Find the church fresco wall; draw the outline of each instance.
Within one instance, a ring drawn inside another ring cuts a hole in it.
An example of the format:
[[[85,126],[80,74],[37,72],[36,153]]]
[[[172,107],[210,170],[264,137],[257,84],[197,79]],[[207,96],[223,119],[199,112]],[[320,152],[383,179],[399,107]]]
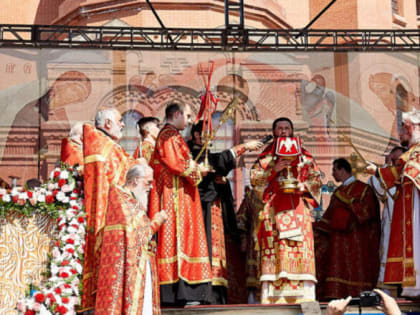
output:
[[[296,133],[302,137],[305,146],[315,157],[325,175],[324,182],[331,180],[331,161],[340,156],[348,157],[354,151],[351,144],[355,145],[366,159],[382,163],[383,157],[397,141],[398,126],[400,113],[419,107],[418,53],[334,53],[192,52],[120,50],[36,49],[15,50],[0,49],[0,178],[10,184],[13,176],[17,176],[18,185],[33,177],[44,180],[59,158],[60,142],[68,133],[72,124],[79,121],[93,122],[96,109],[114,105],[124,116],[127,128],[122,144],[128,151],[133,151],[137,144],[135,122],[139,117],[152,115],[163,119],[165,105],[173,100],[190,104],[196,114],[204,88],[203,76],[208,76],[211,61],[215,63],[211,83],[212,92],[219,99],[217,111],[222,111],[235,95],[240,100],[240,106],[231,121],[218,136],[217,149],[221,149],[253,139],[260,139],[271,133],[272,120],[283,115],[294,120]],[[236,197],[240,200],[245,185],[249,184],[247,168],[251,166],[258,154],[252,153],[244,156],[239,162],[239,167],[232,175]]]

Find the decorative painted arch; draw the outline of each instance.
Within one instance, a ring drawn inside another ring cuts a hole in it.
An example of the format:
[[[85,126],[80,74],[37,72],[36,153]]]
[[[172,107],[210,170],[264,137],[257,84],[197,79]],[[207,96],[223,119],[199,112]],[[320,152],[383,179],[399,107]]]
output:
[[[100,102],[97,108],[110,107],[115,107],[120,113],[124,113],[130,110],[134,110],[138,112],[143,116],[154,116],[163,118],[166,105],[172,101],[178,101],[190,105],[195,116],[200,108],[200,99],[201,91],[197,91],[189,87],[176,85],[170,86],[154,91],[143,86],[125,85],[120,86],[106,94]],[[220,99],[221,103],[228,104],[232,99],[234,94],[238,96],[241,101],[238,111],[241,120],[258,120],[258,114],[255,106],[245,94],[228,86],[217,86],[216,97]],[[218,110],[223,110],[223,108],[218,108]]]
[[[397,74],[392,77],[391,89],[395,95],[396,95],[403,90],[406,94],[406,105],[402,110],[405,112],[412,110],[412,106],[413,108],[417,102],[416,96],[414,95],[412,86],[407,77],[404,75]]]
[[[165,109],[168,103],[172,101],[178,101],[182,103],[190,105],[195,116],[198,112],[200,107],[200,92],[188,87],[176,85],[171,85],[156,91],[153,96],[152,103],[153,101],[154,116],[159,117],[164,117],[165,113]]]
[[[223,83],[227,77],[231,76],[235,76],[242,80],[247,87],[246,92],[246,97],[242,99],[247,102],[249,100],[252,102],[256,102],[259,98],[261,89],[258,77],[256,75],[253,70],[248,67],[245,63],[241,65],[241,61],[246,61],[247,59],[242,60],[240,59],[236,60],[237,64],[233,66],[227,62],[230,58],[230,54],[226,53],[226,60],[222,65],[216,68],[214,72],[212,77],[212,81],[215,85],[219,86],[228,86]]]
[[[217,87],[217,91],[216,95],[219,99],[227,104],[233,99],[233,95],[236,95],[240,100],[239,109],[238,107],[239,118],[242,120],[251,120],[255,121],[259,120],[258,113],[256,107],[248,97],[241,91],[228,86],[221,85]]]
[[[99,103],[98,108],[111,107],[115,107],[120,113],[124,113],[130,110],[134,110],[138,112],[143,116],[148,116],[153,115],[154,109],[152,105],[149,100],[150,96],[155,92],[143,86],[125,85],[116,88],[111,91],[105,95]]]

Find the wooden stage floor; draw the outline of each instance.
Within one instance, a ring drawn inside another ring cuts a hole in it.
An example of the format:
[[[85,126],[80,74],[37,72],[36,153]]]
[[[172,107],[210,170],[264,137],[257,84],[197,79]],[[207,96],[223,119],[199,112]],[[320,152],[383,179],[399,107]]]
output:
[[[192,306],[184,308],[162,308],[162,315],[227,315],[270,315],[274,314],[291,315],[299,315],[304,313],[299,305],[292,305],[288,304],[282,305],[262,305],[258,304],[248,305],[241,305],[208,305]],[[398,301],[401,311],[407,314],[420,314],[420,301],[414,302],[401,300],[403,301]],[[384,314],[375,308],[362,308],[362,314]],[[359,314],[358,307],[352,307],[354,306],[348,308],[347,314],[355,315]],[[320,307],[323,314],[324,314],[328,303],[320,303]],[[314,315],[315,313],[310,312],[310,315]]]

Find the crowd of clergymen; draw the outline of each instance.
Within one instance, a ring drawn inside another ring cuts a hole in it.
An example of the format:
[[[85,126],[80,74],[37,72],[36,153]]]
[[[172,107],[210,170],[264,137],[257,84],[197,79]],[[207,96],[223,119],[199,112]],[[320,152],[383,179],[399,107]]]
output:
[[[296,140],[292,121],[284,116],[273,121],[273,142],[266,144],[257,141],[250,141],[221,152],[203,154],[202,124],[192,125],[191,109],[186,105],[172,103],[166,107],[164,126],[156,117],[143,117],[138,123],[141,139],[133,156],[129,156],[119,144],[124,126],[120,113],[115,109],[102,109],[97,112],[94,125],[77,123],[62,144],[61,161],[78,166],[83,171],[88,233],[84,266],[82,308],[105,314],[118,310],[124,313],[133,311],[138,314],[159,314],[160,306],[237,303],[296,303],[345,297],[378,287],[406,297],[419,297],[420,290],[420,111],[404,114],[400,137],[401,145],[390,151],[384,166],[368,165],[365,170],[372,175],[367,184],[352,176],[352,168],[346,159],[337,157],[332,166],[332,175],[341,185],[333,192],[329,205],[320,221],[314,223],[309,212],[321,204],[321,174],[312,155],[302,147],[295,147],[300,153],[293,158],[283,158],[277,154],[279,141]],[[248,151],[258,151],[258,158],[250,170],[251,187],[247,188],[236,214],[230,185],[226,177],[237,165],[237,159]]]

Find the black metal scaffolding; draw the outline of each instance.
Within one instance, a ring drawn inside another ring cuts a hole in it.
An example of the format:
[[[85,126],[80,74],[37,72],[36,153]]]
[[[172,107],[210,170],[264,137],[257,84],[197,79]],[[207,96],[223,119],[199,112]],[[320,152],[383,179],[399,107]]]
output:
[[[297,29],[228,29],[146,28],[118,27],[94,27],[51,25],[0,25],[0,47],[26,48],[30,47],[39,48],[43,47],[56,48],[93,48],[159,50],[179,50],[256,51],[400,51],[407,51],[420,50],[420,30],[416,29],[394,30],[321,30],[311,29],[307,30]]]

